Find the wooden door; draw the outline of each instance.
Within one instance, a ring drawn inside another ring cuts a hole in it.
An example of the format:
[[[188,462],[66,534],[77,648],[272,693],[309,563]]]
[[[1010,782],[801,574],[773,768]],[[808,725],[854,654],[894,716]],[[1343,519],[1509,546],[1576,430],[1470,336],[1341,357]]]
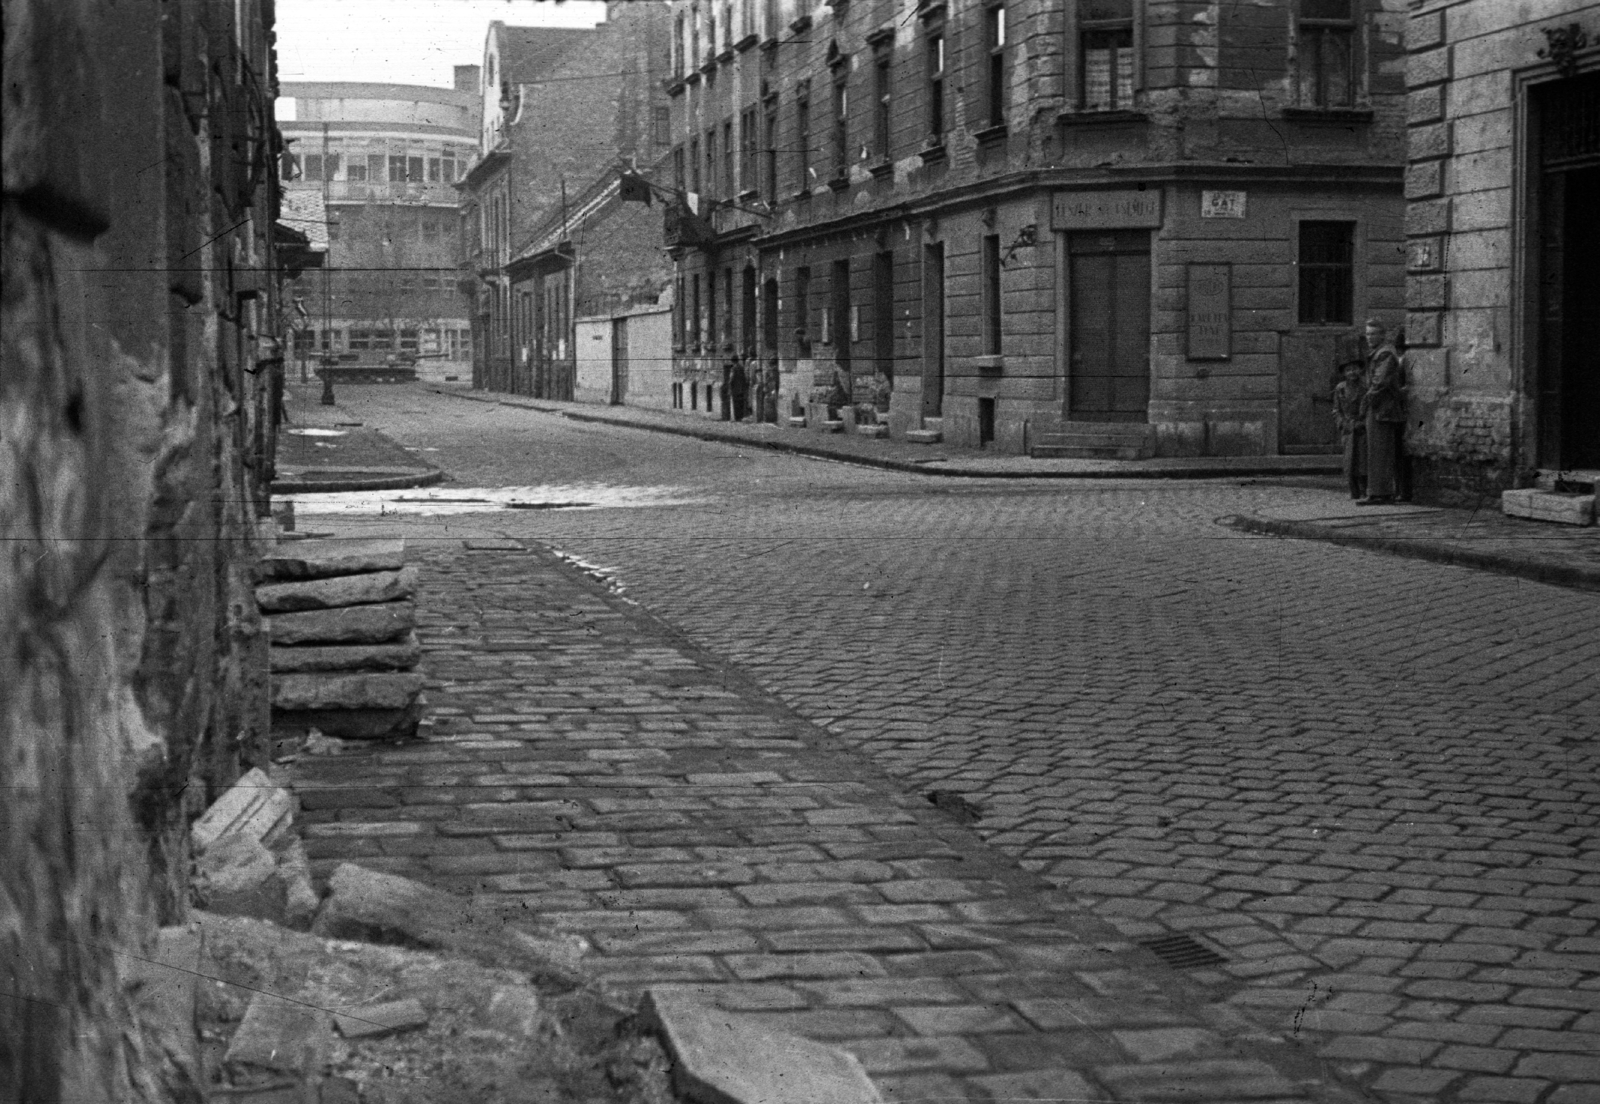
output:
[[[932,243],[924,248],[923,295],[923,349],[921,414],[925,418],[941,417],[945,370],[945,260],[943,243]]]
[[[628,349],[628,318],[614,318],[612,333],[612,379],[610,403],[614,405],[621,405],[625,403],[628,387],[629,354]]]
[[[1149,236],[1147,231],[1110,231],[1074,234],[1069,241],[1070,362],[1067,417],[1073,420],[1147,422],[1150,391],[1150,267]]]

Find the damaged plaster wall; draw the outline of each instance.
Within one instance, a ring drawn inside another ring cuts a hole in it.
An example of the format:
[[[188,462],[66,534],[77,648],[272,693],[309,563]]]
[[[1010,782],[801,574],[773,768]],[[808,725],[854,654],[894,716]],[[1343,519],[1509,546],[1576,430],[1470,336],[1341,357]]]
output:
[[[160,924],[180,919],[187,898],[187,821],[267,748],[265,649],[250,585],[270,466],[271,333],[276,309],[270,262],[273,68],[269,1],[135,0],[109,7],[86,0],[7,0],[4,11],[3,338],[0,353],[0,689],[0,767],[8,787],[0,809],[0,1067],[19,1071],[14,1090],[27,1101],[184,1099],[192,1088],[135,1025],[124,979]]]

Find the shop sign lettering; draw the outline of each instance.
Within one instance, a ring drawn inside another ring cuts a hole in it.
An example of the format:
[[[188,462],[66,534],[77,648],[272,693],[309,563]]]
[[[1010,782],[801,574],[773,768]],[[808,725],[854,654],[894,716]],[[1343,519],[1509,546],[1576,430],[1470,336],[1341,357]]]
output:
[[[1118,190],[1060,192],[1054,193],[1052,207],[1052,228],[1056,230],[1071,230],[1159,228],[1162,220],[1161,192],[1157,189],[1141,190]]]

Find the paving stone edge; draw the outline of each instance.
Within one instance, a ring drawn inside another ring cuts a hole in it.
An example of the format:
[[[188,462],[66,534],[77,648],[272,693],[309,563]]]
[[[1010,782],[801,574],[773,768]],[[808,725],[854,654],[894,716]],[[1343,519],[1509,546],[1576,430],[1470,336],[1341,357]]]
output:
[[[1493,551],[1477,549],[1425,538],[1388,537],[1339,532],[1315,523],[1233,515],[1218,520],[1232,528],[1257,534],[1319,541],[1403,557],[1478,569],[1574,589],[1600,591],[1600,570],[1576,565],[1531,561]]]
[[[1338,473],[1340,464],[1331,461],[1325,468],[1299,468],[1289,471],[1269,465],[1220,468],[1197,467],[1138,468],[1126,470],[1111,467],[1078,471],[1030,471],[983,470],[951,466],[935,467],[928,462],[915,462],[849,453],[786,440],[762,440],[737,437],[695,427],[651,424],[539,405],[532,401],[509,401],[498,393],[475,394],[468,392],[431,388],[438,394],[467,400],[542,412],[577,421],[686,437],[721,444],[734,444],[898,472],[960,478],[1007,479],[1216,479],[1292,475],[1296,476]]]
[[[278,495],[317,493],[339,493],[348,492],[404,489],[435,485],[443,480],[446,473],[439,468],[431,468],[410,474],[375,477],[366,479],[332,480],[300,480],[288,479],[275,481],[271,486],[271,494]]]

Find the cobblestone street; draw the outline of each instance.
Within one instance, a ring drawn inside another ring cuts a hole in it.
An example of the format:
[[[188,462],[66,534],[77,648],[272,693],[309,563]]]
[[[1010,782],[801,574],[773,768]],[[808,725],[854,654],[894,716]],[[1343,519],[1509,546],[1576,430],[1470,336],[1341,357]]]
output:
[[[843,1039],[903,1099],[1271,1098],[1351,1079],[1387,1100],[1564,1102],[1600,1098],[1600,596],[1470,570],[1231,531],[1218,518],[1340,493],[1318,482],[948,482],[596,426],[404,388],[349,388],[340,403],[451,474],[441,497],[523,487],[524,510],[473,503],[298,504],[302,531],[407,535],[423,568],[423,640],[434,745],[305,760],[302,787],[320,859],[356,857],[528,909],[595,939],[604,971],[621,985],[660,980],[705,986],[815,1037]],[[1131,943],[1186,932],[1223,961],[1171,971]],[[555,570],[538,546],[560,549],[681,634]],[[529,509],[644,489],[636,507]],[[460,542],[511,538],[534,550],[464,550]]]

